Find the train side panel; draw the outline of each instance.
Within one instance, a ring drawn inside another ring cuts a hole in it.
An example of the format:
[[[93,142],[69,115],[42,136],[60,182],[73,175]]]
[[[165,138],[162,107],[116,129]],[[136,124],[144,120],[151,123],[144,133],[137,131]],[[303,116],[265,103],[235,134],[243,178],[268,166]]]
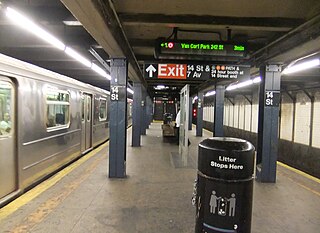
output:
[[[94,118],[93,125],[93,132],[92,137],[93,145],[94,147],[100,144],[106,140],[106,138],[109,138],[109,112],[108,106],[111,106],[107,103],[109,103],[109,96],[101,94],[102,93],[96,93],[95,96],[94,101],[93,120]]]
[[[80,96],[79,91],[63,86],[52,84],[31,79],[24,78],[19,80],[18,85],[18,122],[19,136],[20,140],[18,144],[18,152],[20,164],[19,168],[20,174],[20,184],[21,188],[25,188],[34,182],[51,173],[64,164],[72,160],[80,154],[80,136],[81,131],[80,116]],[[64,120],[68,122],[61,122],[59,116],[63,114],[58,108],[64,106],[57,103],[52,106],[48,102],[48,95],[54,91],[68,95],[68,110],[64,113],[69,115]],[[53,117],[54,123],[49,123],[50,117],[50,112],[55,113]],[[59,110],[48,110],[52,107]]]

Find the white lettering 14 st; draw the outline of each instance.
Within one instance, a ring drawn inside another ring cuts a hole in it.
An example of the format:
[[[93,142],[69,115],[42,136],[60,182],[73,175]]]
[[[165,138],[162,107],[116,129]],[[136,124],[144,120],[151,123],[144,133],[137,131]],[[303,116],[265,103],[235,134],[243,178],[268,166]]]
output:
[[[271,91],[267,91],[266,94],[266,100],[265,104],[268,106],[273,106],[273,92]]]

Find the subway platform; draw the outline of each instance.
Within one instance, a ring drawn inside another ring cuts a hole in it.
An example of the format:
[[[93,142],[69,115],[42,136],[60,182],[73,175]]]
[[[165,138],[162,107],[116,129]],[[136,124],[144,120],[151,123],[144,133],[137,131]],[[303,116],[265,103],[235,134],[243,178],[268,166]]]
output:
[[[195,129],[190,132],[190,166],[183,168],[176,167],[171,155],[177,153],[179,148],[176,144],[163,141],[161,123],[152,123],[147,131],[147,136],[142,136],[141,147],[131,147],[131,129],[128,129],[127,166],[127,179],[108,179],[108,143],[104,144],[23,195],[0,210],[0,232],[65,233],[156,233],[193,233],[195,222],[195,210],[191,203],[194,181],[196,177],[197,146],[199,142],[213,134],[205,130],[202,137],[195,137]],[[276,184],[270,184],[254,182],[254,192],[252,226],[252,233],[320,233],[320,180],[279,163]]]

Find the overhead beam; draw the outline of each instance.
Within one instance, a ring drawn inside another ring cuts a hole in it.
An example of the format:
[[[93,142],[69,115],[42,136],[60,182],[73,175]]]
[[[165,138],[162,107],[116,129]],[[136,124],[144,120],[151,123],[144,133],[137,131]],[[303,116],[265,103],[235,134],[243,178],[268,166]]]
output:
[[[283,18],[279,17],[275,18],[265,17],[232,17],[216,16],[202,15],[204,16],[196,15],[176,15],[154,14],[142,14],[118,13],[120,19],[123,25],[133,25],[131,26],[140,25],[152,26],[159,25],[164,25],[172,27],[180,27],[193,25],[191,26],[195,29],[199,28],[204,29],[204,28],[217,29],[224,29],[227,27],[231,29],[244,30],[253,30],[276,31],[287,31],[303,23],[303,19],[293,18]]]
[[[297,59],[315,52],[320,52],[319,40],[320,42],[320,13],[311,19],[295,28],[262,48],[252,54],[250,60],[256,62],[257,67],[267,61],[271,63],[281,63],[291,61]]]

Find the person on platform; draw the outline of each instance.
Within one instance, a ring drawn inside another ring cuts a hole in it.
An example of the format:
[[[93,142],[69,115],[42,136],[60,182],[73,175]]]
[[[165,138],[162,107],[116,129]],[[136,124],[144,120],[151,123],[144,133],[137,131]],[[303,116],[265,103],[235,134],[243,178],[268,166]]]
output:
[[[177,115],[176,116],[175,123],[175,127],[176,129],[175,128],[176,136],[176,144],[179,145],[179,141],[180,129],[180,110],[179,108]],[[191,143],[189,139],[188,140],[188,145],[189,147]]]
[[[179,135],[180,119],[180,110],[179,108],[177,115],[176,114],[175,125],[175,132],[176,144],[179,145]]]

